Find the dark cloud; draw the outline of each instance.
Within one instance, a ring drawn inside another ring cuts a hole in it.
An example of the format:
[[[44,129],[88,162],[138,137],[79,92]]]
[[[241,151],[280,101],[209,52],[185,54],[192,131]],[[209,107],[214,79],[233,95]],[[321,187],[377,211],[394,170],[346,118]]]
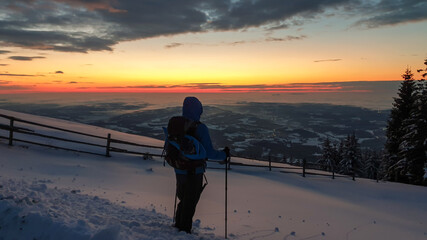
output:
[[[172,43],[164,46],[166,47],[164,48],[174,48],[179,47],[183,45],[182,43]]]
[[[224,45],[235,46],[245,44],[255,43],[266,42],[264,41],[271,42],[283,42],[297,40],[302,40],[308,37],[304,35],[296,36],[287,35],[289,36],[283,37],[269,37],[265,39],[244,40],[235,41],[231,42],[225,42],[225,41],[218,43],[210,44],[190,43],[173,43],[166,45],[165,44],[165,48],[170,48],[179,47],[185,45],[198,46],[202,45],[207,46],[220,46]]]
[[[0,80],[0,90],[22,90],[34,88],[30,86],[16,85],[11,85],[12,81]]]
[[[82,82],[74,81],[70,81],[66,83],[69,84],[92,84],[95,82]],[[59,81],[54,81],[57,82],[61,82]]]
[[[62,71],[56,71],[55,74],[64,74],[64,72]]]
[[[209,25],[216,29],[223,30],[235,30],[244,28],[260,26],[271,23],[277,23],[286,20],[291,20],[295,17],[307,17],[309,18],[323,12],[328,8],[335,7],[351,2],[348,0],[312,0],[296,1],[270,0],[265,0],[263,1],[222,1],[226,2],[225,6],[216,10],[216,13],[212,21]],[[286,26],[286,23],[281,23],[281,26]]]
[[[365,26],[369,28],[374,28],[386,25],[394,25],[411,22],[422,21],[427,20],[427,1],[423,0],[381,0],[379,3],[365,6],[364,10],[367,12],[368,17],[361,20],[355,24]]]
[[[242,41],[236,41],[229,43],[225,43],[228,45],[232,45],[233,46],[243,44],[248,43],[248,41],[240,40]]]
[[[25,90],[32,89],[35,87],[29,86],[13,85],[0,85],[0,90]]]
[[[10,64],[0,64],[0,66],[8,66]]]
[[[18,61],[32,61],[34,59],[43,59],[46,57],[38,56],[29,57],[27,56],[12,56],[8,58],[10,59]]]
[[[225,85],[218,83],[191,83],[179,85],[146,85],[124,86],[96,87],[95,89],[108,89],[112,90],[115,89],[119,90],[128,89],[141,89],[139,90],[148,89],[167,89],[171,90],[176,89],[180,91],[186,89],[189,91],[198,91],[196,90],[205,91],[230,92],[266,92],[289,93],[301,93],[316,92],[320,93],[337,92],[370,92],[379,91],[383,86],[384,82],[380,82],[377,84],[370,82],[333,82],[331,83],[304,83],[282,84],[267,85],[263,84],[245,85]]]
[[[372,27],[423,20],[427,18],[425,1],[405,0],[370,1],[360,0],[306,0],[294,1],[272,0],[155,0],[5,0],[1,0],[0,6],[0,43],[4,46],[15,46],[32,49],[70,52],[111,51],[113,46],[119,42],[126,41],[179,34],[211,31],[240,30],[252,27],[264,26],[266,30],[276,30],[302,24],[308,19],[314,18],[331,9],[338,9],[342,15],[351,14],[366,17],[356,24]],[[176,47],[181,45],[172,44],[165,47]]]
[[[266,41],[281,42],[285,41],[300,40],[307,38],[307,36],[303,35],[297,36],[293,36],[289,35],[289,36],[279,38],[277,37],[268,37],[266,40]]]
[[[1,74],[0,72],[0,76],[5,76],[20,77],[31,77],[40,76],[44,76],[42,75],[36,75],[20,74],[11,74],[7,73]]]
[[[115,13],[126,13],[126,10],[118,9],[111,5],[109,4],[114,4],[115,1],[105,0],[88,0],[90,1],[84,0],[57,0],[57,2],[61,2],[66,3],[73,6],[81,7],[81,6],[85,7],[90,10],[107,10],[108,12]]]
[[[0,50],[0,54],[4,54],[11,53],[10,51],[4,50]]]
[[[18,29],[8,29],[6,25],[9,23],[0,22],[0,41],[10,45],[33,49],[46,50],[50,50],[66,52],[86,52],[90,50],[94,51],[107,50],[112,50],[110,46],[117,43],[116,41],[109,39],[104,39],[90,34],[80,33],[72,33],[60,31],[47,31]],[[53,27],[55,25],[49,24]],[[33,24],[27,24],[30,26]]]
[[[270,27],[267,27],[267,30],[272,31],[286,29],[290,28],[290,24],[284,23],[280,23],[282,24],[278,24]]]
[[[117,86],[101,87],[97,87],[97,89],[159,89],[170,88],[174,88],[177,86],[173,86],[157,85],[137,85],[135,86]]]
[[[2,85],[11,83],[11,81],[1,80],[0,81],[0,85]]]
[[[331,62],[342,61],[342,59],[322,59],[320,60],[314,60],[314,62],[317,62],[315,63],[320,62]]]

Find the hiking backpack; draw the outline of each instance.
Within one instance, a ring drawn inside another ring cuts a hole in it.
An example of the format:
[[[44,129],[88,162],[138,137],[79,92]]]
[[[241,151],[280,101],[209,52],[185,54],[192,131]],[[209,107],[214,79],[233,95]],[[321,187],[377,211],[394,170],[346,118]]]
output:
[[[206,163],[206,150],[196,137],[195,138],[197,128],[200,122],[196,122],[181,116],[175,116],[170,119],[168,123],[168,127],[163,129],[165,133],[164,158],[169,165],[177,169],[184,170],[193,170],[198,167],[205,167]]]

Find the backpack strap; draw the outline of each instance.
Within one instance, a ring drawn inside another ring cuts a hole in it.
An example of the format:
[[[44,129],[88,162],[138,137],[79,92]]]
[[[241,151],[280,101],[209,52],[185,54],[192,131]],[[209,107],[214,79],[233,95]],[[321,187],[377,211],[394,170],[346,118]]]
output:
[[[199,121],[195,121],[189,120],[189,124],[188,128],[185,129],[186,134],[187,134],[197,139],[198,140],[199,140],[196,135],[198,126],[202,123]]]

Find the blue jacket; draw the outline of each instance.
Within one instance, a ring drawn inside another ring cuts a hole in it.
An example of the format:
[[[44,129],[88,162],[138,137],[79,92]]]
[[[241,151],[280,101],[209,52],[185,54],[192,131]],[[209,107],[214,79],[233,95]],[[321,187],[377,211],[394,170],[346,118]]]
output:
[[[211,160],[216,160],[221,161],[226,159],[226,155],[224,151],[219,151],[213,148],[212,142],[210,136],[208,128],[205,124],[202,123],[197,126],[196,132],[196,138],[198,139],[205,149],[207,154],[207,158]],[[200,101],[195,97],[186,97],[184,101],[182,111],[182,115],[187,118],[194,121],[200,121],[201,114],[203,113],[203,107]],[[186,170],[175,169],[176,174],[187,174]],[[196,174],[204,173],[205,169],[203,168],[196,168]]]

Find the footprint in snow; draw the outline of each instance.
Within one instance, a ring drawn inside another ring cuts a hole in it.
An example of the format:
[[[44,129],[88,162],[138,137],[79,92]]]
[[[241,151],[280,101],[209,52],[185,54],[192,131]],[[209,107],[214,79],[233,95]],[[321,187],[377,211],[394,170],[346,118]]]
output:
[[[200,219],[196,219],[193,223],[193,226],[197,228],[200,228],[201,222],[201,220]]]
[[[292,232],[285,236],[283,239],[286,240],[290,237],[296,237],[296,233],[297,232],[293,231]]]

